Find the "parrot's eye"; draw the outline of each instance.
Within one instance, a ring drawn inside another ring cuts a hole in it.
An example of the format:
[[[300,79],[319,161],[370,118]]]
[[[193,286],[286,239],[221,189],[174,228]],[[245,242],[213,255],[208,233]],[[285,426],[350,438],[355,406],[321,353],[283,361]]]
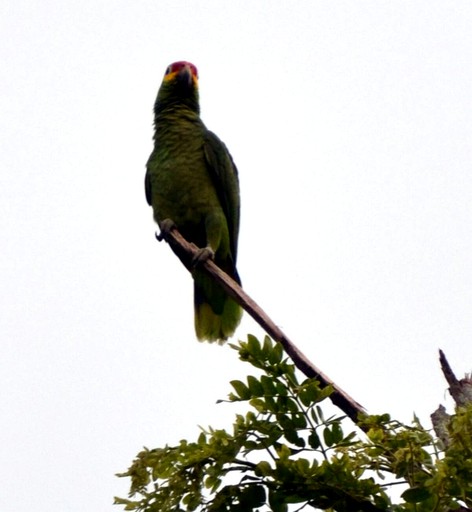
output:
[[[172,68],[170,64],[166,69],[165,74],[166,75],[167,75],[171,72]]]

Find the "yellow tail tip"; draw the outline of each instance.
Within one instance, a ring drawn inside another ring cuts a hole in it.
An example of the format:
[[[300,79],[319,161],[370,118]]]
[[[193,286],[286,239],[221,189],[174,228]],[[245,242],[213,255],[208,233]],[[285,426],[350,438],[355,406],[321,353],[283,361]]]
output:
[[[195,306],[195,327],[196,335],[199,341],[217,342],[222,345],[227,339],[233,335],[241,320],[243,312],[242,308],[230,298],[226,299],[223,310],[221,314],[216,314],[208,303],[203,303]]]

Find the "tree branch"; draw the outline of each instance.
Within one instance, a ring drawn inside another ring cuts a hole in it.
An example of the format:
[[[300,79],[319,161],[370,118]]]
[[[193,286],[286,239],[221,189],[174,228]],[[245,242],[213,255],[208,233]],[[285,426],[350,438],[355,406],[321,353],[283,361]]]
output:
[[[246,312],[250,314],[259,325],[276,341],[280,342],[286,353],[290,356],[297,368],[309,378],[316,378],[323,387],[331,386],[334,392],[329,396],[334,404],[357,424],[359,420],[359,415],[366,414],[365,409],[338,386],[309,360],[283,332],[244,290],[212,261],[209,259],[200,265],[211,277],[221,285],[224,289]],[[193,258],[199,249],[196,245],[185,240],[175,227],[167,232],[161,233],[158,238],[166,240],[187,269],[191,271]]]
[[[472,403],[472,379],[470,375],[465,375],[465,377],[459,380],[455,375],[450,366],[443,351],[439,349],[439,357],[442,371],[449,386],[449,391],[457,406],[463,406]]]

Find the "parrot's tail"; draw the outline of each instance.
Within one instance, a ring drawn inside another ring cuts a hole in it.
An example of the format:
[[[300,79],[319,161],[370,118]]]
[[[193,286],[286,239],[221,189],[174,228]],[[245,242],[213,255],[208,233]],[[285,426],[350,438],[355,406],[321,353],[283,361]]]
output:
[[[218,283],[197,269],[194,273],[194,295],[195,317],[195,329],[198,340],[201,341],[217,342],[221,344],[233,335],[241,320],[243,312],[242,308],[230,297],[226,293]],[[240,284],[240,281],[236,271],[232,277]]]

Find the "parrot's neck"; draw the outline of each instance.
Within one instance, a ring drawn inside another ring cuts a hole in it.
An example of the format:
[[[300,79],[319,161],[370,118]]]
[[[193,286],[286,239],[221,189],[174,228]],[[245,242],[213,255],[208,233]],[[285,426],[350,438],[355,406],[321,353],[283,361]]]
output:
[[[154,120],[155,131],[154,140],[166,140],[169,136],[174,140],[182,140],[200,134],[205,128],[198,114],[194,111],[180,107],[176,109],[169,108],[156,113]]]
[[[162,115],[166,115],[171,114],[177,112],[189,112],[198,117],[200,112],[198,98],[192,96],[183,98],[170,98],[162,99],[158,97],[154,106],[154,111],[155,117]]]

